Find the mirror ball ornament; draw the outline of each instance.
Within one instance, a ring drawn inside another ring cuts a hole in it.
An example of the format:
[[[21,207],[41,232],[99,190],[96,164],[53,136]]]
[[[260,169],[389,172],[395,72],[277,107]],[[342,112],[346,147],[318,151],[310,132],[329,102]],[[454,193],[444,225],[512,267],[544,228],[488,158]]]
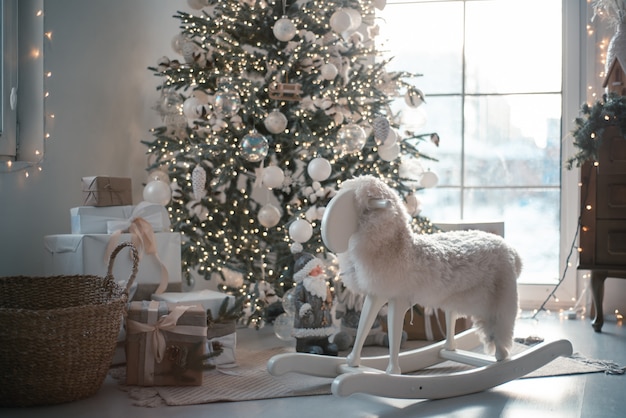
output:
[[[273,323],[273,327],[275,334],[279,339],[287,341],[293,340],[292,332],[294,325],[294,314],[289,314],[285,312],[276,317]]]
[[[338,150],[350,154],[359,152],[365,144],[366,140],[366,134],[364,129],[358,125],[353,123],[350,123],[342,126],[337,133],[337,142]]]
[[[172,195],[170,187],[167,183],[159,180],[154,180],[147,183],[143,190],[143,199],[148,202],[158,204],[164,206],[168,204],[171,199],[171,195]]]
[[[269,144],[267,138],[257,132],[251,132],[243,137],[240,146],[240,153],[248,162],[258,162],[264,159],[267,155],[269,151]]]
[[[273,109],[264,120],[264,125],[270,133],[276,134],[284,132],[287,127],[288,123],[287,117],[281,112],[277,109]]]
[[[292,223],[289,228],[289,235],[294,241],[298,243],[302,243],[308,241],[312,236],[312,228],[311,224],[307,221],[303,219],[298,219]]]
[[[286,16],[282,16],[281,18],[277,20],[273,28],[273,32],[275,37],[280,41],[286,42],[291,40],[297,34],[297,30],[293,22]]]
[[[326,159],[321,157],[317,157],[310,161],[307,167],[307,171],[309,175],[313,180],[318,181],[323,181],[327,179],[331,175],[332,169],[330,162]]]
[[[215,109],[227,117],[232,117],[237,114],[241,106],[241,100],[239,94],[229,84],[225,84],[220,86],[216,92],[215,97]]]
[[[281,215],[279,209],[275,206],[271,204],[266,204],[259,210],[258,217],[259,223],[266,228],[270,228],[275,226],[279,223]]]

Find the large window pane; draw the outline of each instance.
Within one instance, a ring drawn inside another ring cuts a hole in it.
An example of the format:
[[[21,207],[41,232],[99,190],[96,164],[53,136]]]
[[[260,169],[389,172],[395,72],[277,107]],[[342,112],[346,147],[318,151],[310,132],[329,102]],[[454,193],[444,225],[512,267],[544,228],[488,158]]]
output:
[[[560,126],[561,98],[559,94],[535,94],[537,95],[467,96],[465,103],[465,185],[470,186],[559,186],[560,177]]]
[[[561,0],[527,0],[522,1],[492,0],[488,1],[466,1],[466,23],[465,42],[466,64],[466,93],[511,93],[545,91],[556,92],[561,90],[561,37],[562,25],[561,20]]]
[[[505,238],[519,251],[524,263],[522,281],[531,282],[546,282],[553,281],[558,278],[559,242],[559,211],[560,193],[559,189],[465,189],[466,217],[470,219],[480,219],[503,220],[505,225]]]
[[[390,3],[378,14],[381,30],[379,50],[388,51],[387,57],[394,57],[388,68],[392,70],[406,71],[424,75],[415,80],[415,84],[428,95],[444,93],[460,93],[462,89],[463,6],[463,2],[451,2],[396,4]]]

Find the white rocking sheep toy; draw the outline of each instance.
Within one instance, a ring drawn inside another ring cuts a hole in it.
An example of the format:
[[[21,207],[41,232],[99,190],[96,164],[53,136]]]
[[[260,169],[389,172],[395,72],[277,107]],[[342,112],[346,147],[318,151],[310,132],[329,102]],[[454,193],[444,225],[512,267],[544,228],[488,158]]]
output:
[[[517,282],[522,266],[519,254],[499,236],[479,231],[457,231],[423,235],[414,233],[410,227],[410,217],[398,193],[374,176],[363,176],[343,182],[342,191],[352,191],[354,198],[350,198],[357,216],[343,254],[354,274],[346,274],[345,285],[366,295],[365,301],[353,349],[347,358],[348,365],[354,367],[360,365],[361,351],[365,338],[378,312],[385,303],[389,304],[388,314],[390,355],[387,373],[401,374],[398,357],[404,315],[413,304],[442,309],[446,312],[447,334],[445,349],[455,350],[454,327],[457,316],[471,316],[484,344],[498,361],[508,359],[513,340],[513,330],[518,308]],[[333,237],[323,237],[329,242]]]
[[[356,392],[395,398],[439,399],[479,392],[523,376],[561,356],[570,356],[573,351],[571,343],[566,340],[543,342],[509,357],[517,308],[516,282],[521,270],[521,262],[517,253],[498,236],[481,232],[450,232],[428,235],[414,234],[410,227],[410,218],[399,195],[382,181],[370,176],[363,176],[343,183],[342,189],[328,204],[322,220],[322,237],[327,247],[341,256],[345,284],[366,295],[353,348],[348,357],[334,357],[292,352],[277,354],[268,361],[268,371],[276,377],[290,372],[334,378],[331,388],[335,396],[348,396]],[[418,303],[426,307],[438,307],[446,310],[447,336],[445,341],[399,353],[404,315],[411,306]],[[361,350],[370,329],[381,307],[388,302],[389,356],[361,357]],[[451,361],[475,367],[467,371],[434,375],[414,375],[402,374],[421,370],[444,361]],[[454,327],[457,315],[472,316],[476,327],[454,336]],[[479,343],[479,334],[485,345],[495,353],[495,358],[468,351]]]

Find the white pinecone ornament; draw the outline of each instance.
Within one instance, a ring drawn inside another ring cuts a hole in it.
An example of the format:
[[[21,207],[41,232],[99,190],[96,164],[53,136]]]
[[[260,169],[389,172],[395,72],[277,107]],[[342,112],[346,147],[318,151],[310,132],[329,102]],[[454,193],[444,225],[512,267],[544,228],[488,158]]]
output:
[[[192,172],[192,185],[194,197],[196,200],[200,200],[205,194],[206,180],[207,175],[205,169],[201,165],[197,165]]]
[[[374,137],[378,144],[384,143],[389,134],[390,128],[390,124],[387,118],[381,116],[377,116],[373,121]]]

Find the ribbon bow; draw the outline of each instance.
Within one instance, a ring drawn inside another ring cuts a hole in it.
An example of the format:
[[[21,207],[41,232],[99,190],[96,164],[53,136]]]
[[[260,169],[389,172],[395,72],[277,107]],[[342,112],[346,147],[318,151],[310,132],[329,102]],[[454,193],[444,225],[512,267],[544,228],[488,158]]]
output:
[[[161,278],[155,294],[161,294],[166,290],[169,279],[169,275],[166,267],[160,259],[157,250],[155,234],[150,223],[142,217],[136,217],[131,220],[127,230],[131,235],[131,241],[138,250],[140,260],[143,252],[149,255],[153,255],[159,265],[161,272]],[[105,253],[105,265],[107,264],[111,253],[118,243],[120,236],[124,231],[124,229],[118,229],[111,234]]]
[[[178,319],[192,306],[182,305],[178,305],[168,314],[161,317],[154,324],[140,322],[129,319],[127,322],[128,332],[132,334],[141,333],[148,333],[147,339],[150,339],[152,350],[146,350],[151,352],[151,356],[157,363],[161,363],[164,357],[166,348],[166,340],[163,332],[167,331],[186,335],[205,336],[207,335],[206,327],[182,325],[177,325]],[[149,306],[149,312],[158,312],[158,303],[151,302]]]
[[[144,201],[134,207],[130,216],[128,219],[119,218],[107,221],[107,233],[112,234],[118,231],[128,231],[134,219],[141,218],[145,220],[150,224],[153,231],[157,232],[164,231],[169,228],[169,220],[166,213],[163,213],[164,209],[161,205],[159,205]]]

